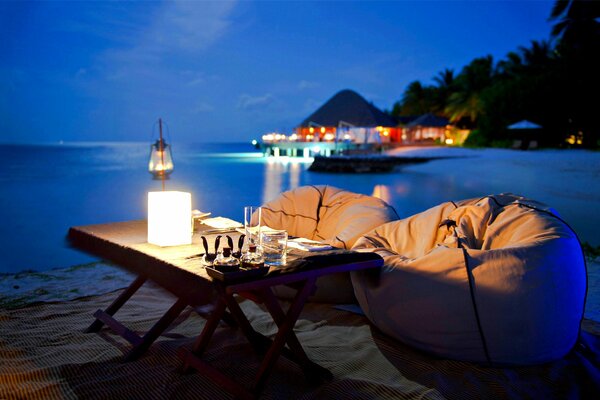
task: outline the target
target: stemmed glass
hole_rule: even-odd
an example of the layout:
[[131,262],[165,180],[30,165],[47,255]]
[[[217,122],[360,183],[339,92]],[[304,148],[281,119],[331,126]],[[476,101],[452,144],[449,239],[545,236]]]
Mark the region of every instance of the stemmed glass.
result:
[[259,206],[245,206],[244,209],[244,225],[246,237],[246,244],[260,245],[261,216],[262,212],[262,208]]

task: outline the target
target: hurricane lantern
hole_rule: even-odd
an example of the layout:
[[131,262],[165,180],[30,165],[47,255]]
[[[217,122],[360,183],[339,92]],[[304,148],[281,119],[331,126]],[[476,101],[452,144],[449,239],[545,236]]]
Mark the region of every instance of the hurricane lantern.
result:
[[150,157],[148,167],[148,169],[155,179],[167,179],[174,167],[173,164],[170,145],[164,140],[162,132],[162,120],[159,118],[159,130],[160,134],[159,138],[155,143],[151,145]]

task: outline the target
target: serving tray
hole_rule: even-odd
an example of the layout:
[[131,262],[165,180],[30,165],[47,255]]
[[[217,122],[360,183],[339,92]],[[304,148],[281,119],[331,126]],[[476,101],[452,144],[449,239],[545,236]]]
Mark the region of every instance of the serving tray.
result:
[[207,265],[205,268],[208,275],[214,279],[224,282],[230,282],[235,281],[237,282],[245,280],[249,280],[254,278],[258,278],[266,275],[270,268],[268,267],[255,268],[249,269],[241,268],[237,271],[231,272],[222,272]]

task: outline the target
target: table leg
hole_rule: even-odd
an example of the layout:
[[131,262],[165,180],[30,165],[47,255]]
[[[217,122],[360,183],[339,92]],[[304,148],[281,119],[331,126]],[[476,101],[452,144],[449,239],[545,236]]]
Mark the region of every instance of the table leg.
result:
[[253,390],[256,395],[261,392],[285,344],[289,337],[290,333],[293,333],[293,329],[306,301],[310,295],[315,284],[316,278],[310,277],[305,283],[301,289],[296,295],[284,319],[280,320],[279,329],[274,339],[272,344],[264,358],[257,373]]
[[[147,279],[146,277],[138,276],[125,291],[120,294],[114,302],[107,307],[104,313],[111,316],[115,314],[131,297],[145,282]],[[97,319],[96,319],[88,328],[84,330],[84,333],[98,332],[105,323]]]
[[205,350],[212,336],[220,321],[222,316],[225,312],[226,304],[225,299],[219,296],[213,309],[210,314],[204,327],[200,335],[196,340],[192,348],[193,354],[200,356]]
[[[293,331],[296,322],[308,298],[311,294],[315,286],[316,278],[312,277],[306,280],[296,295],[286,314],[270,289],[250,291],[264,303],[278,326],[278,331],[273,340],[266,337],[255,331],[234,297],[234,292],[222,286],[218,286],[218,299],[214,310],[200,335],[194,344],[191,351],[182,347],[178,353],[179,358],[184,362],[182,368],[184,372],[191,366],[223,386],[231,393],[240,398],[255,398],[260,394],[278,358],[282,354],[291,360],[299,364],[309,378],[324,378],[331,379],[332,375],[329,371],[310,360],[302,348]],[[265,354],[255,378],[255,382],[251,392],[246,389],[229,377],[202,361],[199,357],[205,350],[227,307],[242,331],[257,352]],[[287,342],[291,349],[284,347]]]
[[233,296],[235,293],[230,293],[223,289],[222,295],[232,316],[251,345],[257,354],[264,354],[271,344],[270,340],[254,330],[254,329],[237,302]]
[[127,354],[124,359],[124,361],[131,361],[136,359],[146,351],[150,346],[160,335],[163,331],[169,327],[172,322],[176,319],[187,305],[187,302],[179,298],[170,308],[152,327],[141,339],[140,343],[135,345]]
[[[324,379],[330,381],[333,377],[330,371],[310,360],[301,345],[292,328],[287,336],[287,343],[291,352],[284,352],[283,355],[295,362],[302,368],[307,378],[310,380],[320,381]],[[271,288],[266,288],[261,290],[261,296],[268,311],[277,325],[281,327],[285,320],[285,314]]]

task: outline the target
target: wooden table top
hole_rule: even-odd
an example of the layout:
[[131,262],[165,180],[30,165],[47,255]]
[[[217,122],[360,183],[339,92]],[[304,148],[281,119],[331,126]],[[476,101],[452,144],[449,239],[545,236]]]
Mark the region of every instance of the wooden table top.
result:
[[[68,238],[73,247],[114,263],[132,272],[150,279],[156,282],[179,297],[185,298],[191,304],[202,304],[210,301],[214,289],[213,280],[207,273],[198,254],[204,252],[201,239],[202,231],[194,232],[191,245],[162,247],[147,243],[147,222],[143,220],[70,227]],[[317,275],[335,272],[378,266],[382,264],[378,259],[370,261],[336,266],[335,270],[320,271]],[[314,255],[314,253],[298,252],[289,253],[292,259],[308,255]],[[235,245],[240,234],[234,231],[219,234],[233,237]],[[206,235],[211,247],[217,234]],[[275,277],[276,283],[285,279]],[[221,243],[226,243],[226,239],[222,236]],[[294,276],[301,273],[293,272]]]

